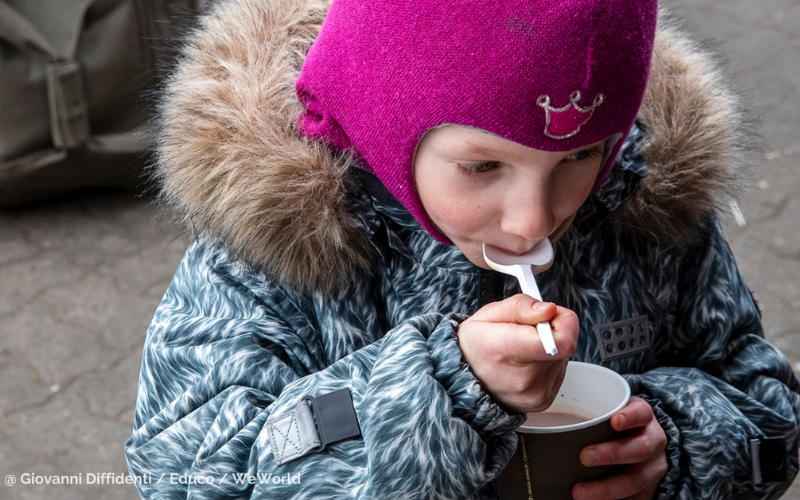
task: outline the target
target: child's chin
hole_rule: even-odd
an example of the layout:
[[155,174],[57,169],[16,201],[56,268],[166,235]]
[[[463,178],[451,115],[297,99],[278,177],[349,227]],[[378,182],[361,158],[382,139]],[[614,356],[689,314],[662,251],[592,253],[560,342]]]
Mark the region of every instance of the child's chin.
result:
[[478,267],[482,269],[488,270],[492,270],[492,269],[484,260],[482,254],[476,258],[465,255],[469,261]]

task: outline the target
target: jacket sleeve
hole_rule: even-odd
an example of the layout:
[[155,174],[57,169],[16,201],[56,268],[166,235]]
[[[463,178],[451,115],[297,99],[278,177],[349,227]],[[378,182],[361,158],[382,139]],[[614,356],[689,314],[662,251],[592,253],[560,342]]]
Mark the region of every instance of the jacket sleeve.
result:
[[[413,318],[387,332],[382,338],[330,364],[325,362],[324,346],[295,325],[314,323],[314,318],[280,316],[245,285],[216,270],[197,243],[187,253],[148,330],[140,376],[133,433],[124,446],[129,469],[142,498],[174,499],[385,498],[464,498],[493,487],[492,479],[501,471],[517,447],[514,431],[525,416],[506,413],[483,392],[461,354],[455,333],[459,318],[435,314]],[[362,436],[330,444],[323,450],[277,465],[265,423],[272,416],[290,412],[305,395],[318,396],[349,387]]]
[[[669,469],[661,484],[658,498],[751,499],[778,498],[790,485],[798,470],[798,416],[800,412],[800,386],[785,356],[764,339],[759,310],[737,267],[719,221],[713,216],[707,227],[685,254],[680,272],[674,334],[678,348],[671,360],[671,367],[664,367],[639,375],[627,376],[633,393],[649,401],[668,438],[667,453]],[[786,439],[781,450],[759,458],[766,477],[768,460],[784,461],[789,480],[759,484],[754,478],[752,441],[778,437]]]

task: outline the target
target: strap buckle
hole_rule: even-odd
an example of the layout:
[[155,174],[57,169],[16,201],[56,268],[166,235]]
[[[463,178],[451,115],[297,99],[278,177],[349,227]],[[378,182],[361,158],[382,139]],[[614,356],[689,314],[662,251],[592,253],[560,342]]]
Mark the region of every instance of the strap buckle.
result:
[[55,147],[59,149],[69,149],[76,148],[84,144],[91,136],[88,107],[83,86],[83,82],[80,65],[73,61],[56,61],[48,63],[46,67],[47,87],[52,140]]

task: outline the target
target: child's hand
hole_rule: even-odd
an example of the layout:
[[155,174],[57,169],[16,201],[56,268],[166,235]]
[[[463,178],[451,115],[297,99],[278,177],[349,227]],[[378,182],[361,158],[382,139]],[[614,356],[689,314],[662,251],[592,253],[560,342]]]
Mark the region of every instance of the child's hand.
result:
[[[524,413],[542,411],[550,406],[558,393],[564,378],[569,357],[575,353],[579,329],[578,317],[571,310],[548,303],[539,302],[528,296],[519,294],[502,301],[486,305],[461,324],[458,330],[459,345],[468,364],[487,392],[507,409]],[[534,325],[543,321],[550,321],[559,354],[552,356],[545,352]]]
[[641,398],[631,397],[629,404],[612,417],[611,426],[618,431],[633,429],[627,436],[613,441],[587,446],[581,451],[580,460],[586,466],[593,466],[619,464],[629,464],[622,472],[598,481],[577,483],[573,489],[573,497],[578,500],[590,499],[602,500],[623,499],[648,500],[654,497],[658,483],[668,470],[665,449],[667,441],[666,435],[654,415],[651,406]]

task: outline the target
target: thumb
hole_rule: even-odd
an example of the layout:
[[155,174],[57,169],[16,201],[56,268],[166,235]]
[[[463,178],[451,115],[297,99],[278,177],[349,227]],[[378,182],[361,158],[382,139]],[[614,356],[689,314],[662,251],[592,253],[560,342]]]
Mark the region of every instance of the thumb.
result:
[[549,321],[556,315],[557,311],[555,304],[547,302],[542,302],[523,294],[518,294],[501,301],[488,304],[477,311],[470,319],[477,321],[496,323],[511,323],[527,325],[534,325],[545,321]]

